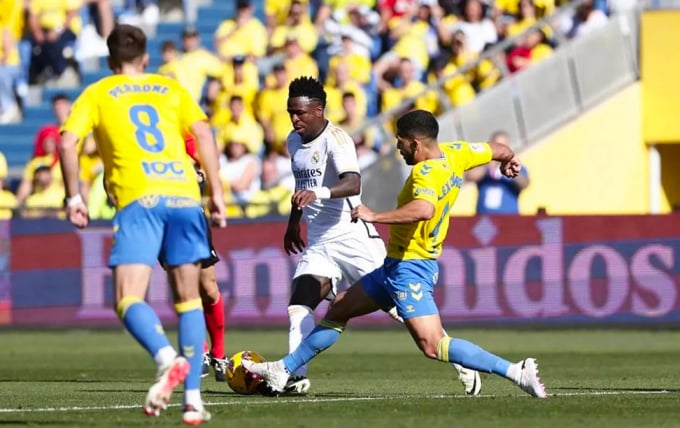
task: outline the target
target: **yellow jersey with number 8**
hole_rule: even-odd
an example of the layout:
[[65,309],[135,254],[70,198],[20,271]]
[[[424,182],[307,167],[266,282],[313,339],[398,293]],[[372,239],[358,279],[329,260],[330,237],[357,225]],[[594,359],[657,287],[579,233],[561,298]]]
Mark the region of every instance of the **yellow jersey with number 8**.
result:
[[71,132],[83,139],[89,132],[93,132],[104,167],[105,178],[111,193],[115,196],[118,210],[146,195],[186,197],[200,201],[200,192],[196,182],[196,175],[190,159],[186,154],[184,137],[192,124],[206,119],[205,114],[184,88],[170,78],[152,74],[142,74],[134,76],[115,75],[104,78],[86,88],[73,105],[70,115],[61,130]]
[[442,245],[448,231],[450,211],[458,195],[463,182],[463,172],[471,168],[489,162],[493,156],[488,143],[469,143],[462,141],[440,144],[441,157],[420,162],[414,165],[398,197],[398,208],[414,200],[424,200],[434,204],[435,212],[431,219],[415,223],[390,225],[390,235],[387,256],[396,259],[435,259],[440,256]]

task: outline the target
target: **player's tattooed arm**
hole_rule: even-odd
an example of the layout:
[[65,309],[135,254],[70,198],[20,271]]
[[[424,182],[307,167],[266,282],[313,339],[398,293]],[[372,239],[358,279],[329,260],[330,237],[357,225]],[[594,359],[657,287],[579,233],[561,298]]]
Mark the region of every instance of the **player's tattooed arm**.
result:
[[375,212],[363,205],[359,205],[352,210],[352,220],[356,221],[360,219],[370,223],[395,224],[415,223],[421,221],[428,220],[432,218],[434,214],[435,208],[431,202],[421,199],[415,199],[394,210],[379,212]]

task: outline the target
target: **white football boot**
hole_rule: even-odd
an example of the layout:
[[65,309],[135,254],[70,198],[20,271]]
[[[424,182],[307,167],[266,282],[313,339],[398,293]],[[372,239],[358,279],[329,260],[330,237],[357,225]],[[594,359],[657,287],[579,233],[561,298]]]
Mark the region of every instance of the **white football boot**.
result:
[[274,392],[279,393],[284,392],[291,374],[286,369],[282,360],[271,362],[254,363],[250,360],[242,359],[242,366],[248,371],[257,375],[261,376],[268,385]]
[[468,369],[456,363],[451,363],[458,372],[458,379],[460,380],[464,387],[465,394],[471,396],[475,396],[480,394],[482,385],[481,378],[479,374],[476,370]]
[[311,387],[311,383],[307,377],[299,375],[291,375],[288,380],[285,386],[284,390],[286,393],[297,394],[302,395],[307,393]]
[[144,411],[147,416],[159,416],[161,411],[166,409],[174,388],[183,382],[190,370],[190,363],[183,357],[179,356],[170,364],[160,368],[157,373],[156,382],[150,388],[147,395],[144,407]]
[[512,365],[508,373],[512,373],[512,379],[516,385],[520,387],[521,389],[534,397],[541,398],[547,398],[547,394],[544,385],[542,384],[539,376],[538,365],[534,358],[526,358],[526,359]]
[[183,408],[183,413],[182,420],[184,424],[189,425],[195,426],[200,425],[204,422],[208,422],[211,418],[211,414],[207,410],[203,409],[197,410],[194,406],[190,405],[185,405]]

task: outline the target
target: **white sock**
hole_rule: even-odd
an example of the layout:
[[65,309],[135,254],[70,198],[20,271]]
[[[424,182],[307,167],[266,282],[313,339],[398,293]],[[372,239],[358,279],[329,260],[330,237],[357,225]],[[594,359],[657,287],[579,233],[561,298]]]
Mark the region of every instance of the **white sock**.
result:
[[184,395],[184,406],[189,405],[193,406],[195,410],[199,411],[203,410],[203,404],[200,393],[200,389],[192,389],[188,390],[185,390]]
[[[308,336],[315,327],[315,322],[313,310],[309,307],[304,305],[292,305],[288,307],[289,321],[289,352],[292,352],[296,350],[304,338]],[[305,365],[299,368],[295,373],[295,375],[306,376],[307,372],[307,366]]]
[[522,366],[522,362],[519,363],[514,363],[510,364],[510,365],[505,376],[508,379],[518,384],[521,377]]
[[172,346],[165,346],[156,353],[153,358],[159,368],[166,366],[171,364],[177,356],[177,353]]

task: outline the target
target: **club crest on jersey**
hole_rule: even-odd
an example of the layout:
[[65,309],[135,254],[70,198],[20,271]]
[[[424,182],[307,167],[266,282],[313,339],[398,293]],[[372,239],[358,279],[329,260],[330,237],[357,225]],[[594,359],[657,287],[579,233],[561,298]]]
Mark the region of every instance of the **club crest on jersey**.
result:
[[320,153],[317,151],[316,151],[312,154],[311,158],[311,162],[314,164],[318,164],[318,163],[320,160]]

